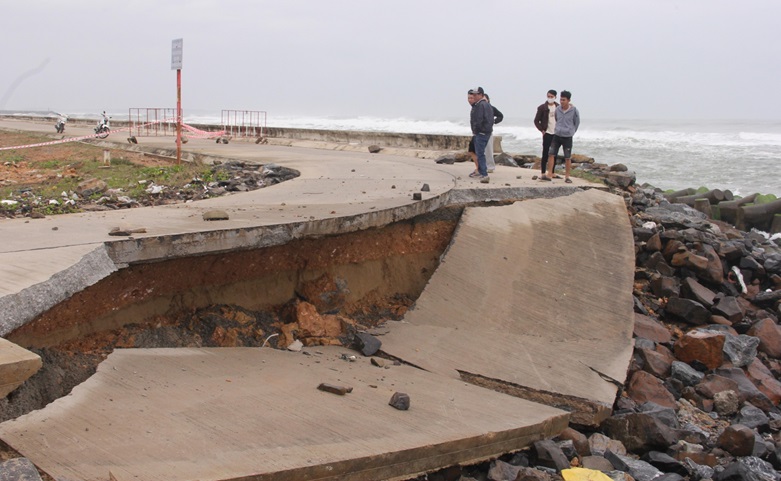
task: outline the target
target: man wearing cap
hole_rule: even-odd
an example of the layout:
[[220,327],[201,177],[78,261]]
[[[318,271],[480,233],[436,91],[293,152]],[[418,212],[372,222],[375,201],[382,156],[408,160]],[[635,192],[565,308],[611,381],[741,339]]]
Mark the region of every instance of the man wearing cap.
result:
[[482,87],[468,90],[468,95],[473,96],[470,100],[472,107],[470,114],[470,123],[473,136],[474,146],[478,161],[478,170],[479,178],[481,183],[489,183],[490,180],[487,173],[486,156],[485,150],[488,142],[492,134],[494,119],[493,110],[488,102],[484,99],[484,91]]

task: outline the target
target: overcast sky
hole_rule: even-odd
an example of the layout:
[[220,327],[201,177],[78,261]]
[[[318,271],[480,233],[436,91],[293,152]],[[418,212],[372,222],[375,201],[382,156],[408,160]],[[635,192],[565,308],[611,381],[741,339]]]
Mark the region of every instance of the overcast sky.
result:
[[781,0],[487,0],[466,2],[461,0],[245,0],[133,0],[127,1],[31,0],[2,2],[0,109],[25,109],[73,112],[126,111],[131,108],[176,106],[176,72],[171,69],[171,41],[179,37],[184,39],[182,80],[184,111],[240,109],[267,111],[272,125],[274,115],[365,116],[444,119],[466,115],[466,90],[482,85],[505,115],[525,117],[544,99],[547,89],[569,89],[582,114],[593,118],[714,119],[781,119],[781,96],[775,93],[781,81]]

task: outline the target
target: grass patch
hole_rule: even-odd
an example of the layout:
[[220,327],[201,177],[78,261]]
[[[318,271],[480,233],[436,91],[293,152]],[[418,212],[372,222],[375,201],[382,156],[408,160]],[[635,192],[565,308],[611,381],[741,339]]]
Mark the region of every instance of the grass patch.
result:
[[[160,184],[175,189],[190,183],[194,177],[199,177],[204,170],[209,171],[208,167],[193,163],[170,165],[166,161],[119,149],[111,149],[111,166],[105,166],[103,162],[103,148],[80,142],[71,142],[21,150],[0,151],[0,200],[16,198],[21,195],[36,196],[46,200],[63,198],[62,193],[75,192],[79,183],[88,179],[96,178],[105,181],[109,189],[121,189],[129,195],[146,195],[145,190],[151,183]],[[26,145],[48,141],[48,137],[41,135],[0,131],[0,145]],[[42,210],[49,211],[57,207],[45,207],[42,200]]]

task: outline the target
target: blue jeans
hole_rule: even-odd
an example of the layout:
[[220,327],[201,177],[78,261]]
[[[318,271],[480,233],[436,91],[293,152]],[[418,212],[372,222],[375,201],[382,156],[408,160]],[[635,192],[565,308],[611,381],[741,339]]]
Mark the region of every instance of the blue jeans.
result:
[[481,176],[487,176],[486,155],[485,150],[490,137],[490,135],[486,134],[475,134],[474,137],[474,142],[475,152],[477,156],[478,166],[478,171]]

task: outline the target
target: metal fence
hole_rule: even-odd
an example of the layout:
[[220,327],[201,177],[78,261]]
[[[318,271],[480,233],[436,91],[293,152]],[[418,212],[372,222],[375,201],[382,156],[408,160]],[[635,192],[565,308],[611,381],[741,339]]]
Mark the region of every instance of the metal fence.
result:
[[176,136],[176,108],[129,108],[129,118],[130,136]]
[[261,138],[265,135],[267,124],[267,113],[263,111],[235,110],[221,110],[221,122],[226,134],[235,137],[244,137]]

